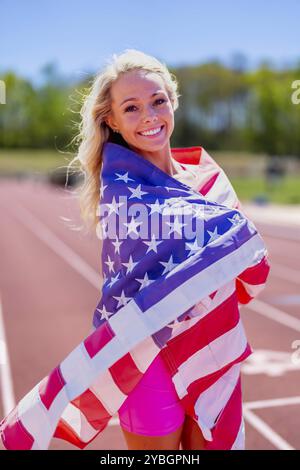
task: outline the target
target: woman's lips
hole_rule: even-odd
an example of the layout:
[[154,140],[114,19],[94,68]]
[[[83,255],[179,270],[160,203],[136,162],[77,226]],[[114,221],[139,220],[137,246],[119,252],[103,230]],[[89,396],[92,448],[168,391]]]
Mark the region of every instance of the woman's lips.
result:
[[[144,135],[139,132],[137,133],[143,137],[150,138],[154,138],[160,135],[162,131],[165,126],[163,125],[162,124],[160,131],[155,134],[149,135]],[[156,128],[158,127],[154,128],[152,129],[158,129]],[[145,130],[144,132],[146,132]]]

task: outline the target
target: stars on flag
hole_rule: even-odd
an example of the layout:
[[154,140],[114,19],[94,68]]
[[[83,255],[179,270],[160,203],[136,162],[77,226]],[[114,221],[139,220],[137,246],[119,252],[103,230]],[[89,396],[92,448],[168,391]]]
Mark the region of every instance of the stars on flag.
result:
[[141,190],[141,184],[139,184],[136,188],[132,188],[128,187],[128,188],[132,193],[129,197],[129,199],[135,198],[140,199],[142,199],[142,197],[144,194],[148,194],[148,192],[144,191]]
[[198,245],[197,237],[193,242],[187,243],[185,243],[186,249],[189,250],[188,256],[190,256],[199,251],[202,247],[202,245]]
[[120,274],[119,271],[115,277],[111,277],[110,282],[108,285],[110,287],[112,287],[119,279]]
[[137,222],[132,215],[132,218],[130,222],[124,222],[124,225],[127,226],[127,234],[125,235],[129,235],[132,232],[138,235],[140,234],[136,230],[138,226],[142,225],[142,222]]
[[120,263],[123,265],[127,268],[126,274],[131,273],[134,268],[137,263],[138,265],[138,262],[134,262],[132,258],[132,255],[130,255],[129,261],[126,263]]
[[149,285],[153,282],[154,282],[154,280],[150,280],[148,276],[148,273],[146,272],[143,279],[136,279],[138,278],[134,279],[139,282],[140,284],[141,282],[141,285],[139,289],[140,290],[141,290],[145,287]]
[[209,232],[210,238],[208,241],[208,243],[210,243],[218,239],[221,235],[222,234],[218,234],[218,226],[216,226],[213,232],[208,230],[207,229],[208,234]]
[[157,198],[155,202],[156,203],[150,204],[146,204],[151,210],[149,214],[150,215],[157,212],[157,213],[161,213],[161,211],[164,206],[164,204],[160,204],[159,200]]
[[142,240],[144,241],[142,242],[148,246],[148,247],[146,254],[152,250],[153,251],[156,253],[157,253],[157,246],[162,243],[162,239],[161,241],[157,241],[155,234],[152,234],[151,240],[150,242]]
[[126,297],[124,291],[123,289],[120,296],[113,296],[114,299],[118,300],[117,308],[118,308],[127,304],[132,297]]
[[176,232],[180,235],[182,235],[182,227],[188,225],[185,223],[181,223],[180,224],[179,219],[177,215],[174,222],[167,222],[165,223],[171,227],[171,229],[168,234],[169,235],[174,232]]
[[163,265],[165,268],[162,274],[163,276],[166,272],[167,273],[177,266],[180,263],[174,263],[173,260],[173,256],[172,254],[167,262],[159,261],[159,263]]
[[114,261],[115,260],[111,260],[109,254],[107,258],[109,260],[104,263],[108,265],[109,272],[114,272],[114,267],[113,269]]
[[227,218],[227,220],[229,220],[232,224],[234,226],[238,225],[240,223],[241,219],[241,218],[240,214],[236,213],[232,218]]
[[[157,263],[163,266],[162,272],[156,279],[162,276],[171,277],[176,272],[180,270],[183,263],[175,262],[176,253],[166,255],[157,259],[155,255],[160,253],[160,246],[164,240],[157,238],[157,234],[152,233],[151,240],[141,239],[143,248],[138,256],[133,253],[127,258],[127,262],[122,262],[123,269],[116,269],[116,260],[125,261],[124,257],[120,255],[120,247],[124,242],[126,247],[127,242],[115,236],[112,242],[114,249],[114,254],[109,254],[104,262],[107,266],[106,277],[104,272],[104,282],[107,290],[116,284],[115,289],[116,296],[110,296],[117,302],[117,307],[113,308],[109,303],[107,308],[97,309],[103,319],[108,319],[113,313],[107,310],[115,310],[127,304],[132,298],[132,294],[130,290],[131,298],[128,294],[127,285],[123,284],[124,277],[133,272],[136,266],[140,266],[141,261],[145,255],[153,256]],[[147,202],[148,215],[157,214],[162,218],[166,215],[172,215],[172,219],[164,222],[169,228],[168,236],[175,233],[183,237],[183,227],[188,225],[185,215],[201,218],[204,222],[219,215],[224,209],[218,205],[215,206],[201,195],[189,189],[165,187],[168,192],[176,190],[182,192],[170,194],[162,200],[159,195],[155,200],[151,196]],[[102,226],[105,232],[108,223],[107,218],[114,213],[119,217],[119,223],[127,227],[127,238],[132,232],[139,237],[140,231],[139,227],[144,223],[138,217],[131,215],[126,217],[124,222],[121,218],[120,208],[126,203],[117,201],[117,191],[112,199],[106,204],[108,215],[102,222]],[[150,193],[141,189],[148,189],[142,184],[138,184],[138,180],[134,180],[128,176],[128,172],[120,174],[115,172],[116,180],[126,183],[137,181],[135,187],[126,187],[131,193],[127,199],[134,200],[141,200],[144,204],[144,196]],[[197,238],[185,241],[186,259],[202,250],[204,241]],[[149,279],[148,272],[142,271],[138,278],[132,277],[139,285],[135,288],[140,291],[150,285],[155,279]],[[222,224],[214,225],[214,229],[206,230],[209,239],[207,243],[213,242],[219,238],[223,232]],[[233,225],[239,223],[240,219],[239,214],[233,213],[232,218],[227,218]],[[173,331],[179,324],[178,320],[168,325],[167,329]],[[101,185],[101,193],[103,194],[108,185]],[[199,202],[193,202],[194,197]]]
[[115,253],[121,254],[120,253],[120,247],[123,242],[123,241],[120,242],[118,238],[119,237],[116,237],[116,241],[113,241],[112,244],[114,245],[115,249]]
[[124,183],[128,183],[128,181],[136,181],[133,179],[128,177],[128,172],[126,172],[126,173],[122,175],[118,173],[116,173],[114,174],[118,176],[118,178],[115,178],[115,181],[120,180],[126,182]]
[[106,319],[107,321],[109,318],[109,316],[113,315],[113,312],[108,312],[105,306],[104,304],[102,309],[98,308],[95,309],[100,313],[101,317],[100,315],[100,320]]
[[118,211],[120,206],[121,206],[125,203],[123,202],[117,203],[114,195],[112,202],[113,203],[107,203],[104,205],[108,206],[109,210],[108,216],[109,216],[113,213],[117,213],[115,214],[119,215],[119,213]]

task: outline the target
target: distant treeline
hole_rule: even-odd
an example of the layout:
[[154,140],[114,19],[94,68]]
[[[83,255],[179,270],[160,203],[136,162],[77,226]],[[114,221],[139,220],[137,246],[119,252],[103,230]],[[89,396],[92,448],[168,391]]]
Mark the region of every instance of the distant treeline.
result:
[[[175,128],[171,142],[172,147],[201,145],[212,150],[244,150],[272,155],[281,155],[300,156],[300,104],[292,103],[292,96],[295,91],[295,81],[300,79],[300,66],[284,70],[276,70],[266,63],[259,66],[258,70],[252,71],[226,66],[217,61],[213,61],[196,66],[184,67],[169,70],[177,76],[179,84],[179,107],[175,114]],[[94,75],[88,76],[84,81],[71,84],[55,75],[55,69],[49,65],[43,85],[35,86],[29,81],[10,72],[0,74],[0,79],[4,81],[6,89],[6,104],[0,104],[0,147],[5,148],[48,148],[71,151],[76,149],[74,142],[70,144],[78,131],[79,111],[83,97],[87,93]]]

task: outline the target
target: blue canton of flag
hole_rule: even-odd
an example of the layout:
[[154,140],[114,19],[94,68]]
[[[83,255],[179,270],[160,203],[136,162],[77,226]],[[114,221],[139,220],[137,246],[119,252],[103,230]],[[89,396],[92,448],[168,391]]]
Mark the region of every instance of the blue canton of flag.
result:
[[[154,281],[162,283],[163,291],[156,290],[157,295],[166,293],[164,279],[170,278],[169,289],[175,288],[172,275],[179,269],[184,269],[184,261],[202,252],[206,254],[203,258],[203,267],[208,266],[236,248],[240,244],[255,234],[256,230],[252,223],[246,220],[239,211],[210,201],[194,191],[188,186],[176,180],[136,153],[116,144],[109,143],[105,145],[100,192],[100,211],[99,224],[101,228],[100,235],[103,239],[102,258],[103,279],[102,296],[98,304],[94,316],[93,323],[96,328],[105,322],[137,295],[142,299],[148,288]],[[160,347],[172,336],[172,326],[187,318],[193,306],[152,336]],[[210,247],[209,258],[205,247]],[[157,300],[153,294],[153,301]]]

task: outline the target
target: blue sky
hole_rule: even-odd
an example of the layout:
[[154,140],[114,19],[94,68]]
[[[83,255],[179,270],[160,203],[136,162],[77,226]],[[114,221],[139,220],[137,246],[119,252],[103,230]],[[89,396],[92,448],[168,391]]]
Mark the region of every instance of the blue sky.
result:
[[155,56],[169,65],[197,64],[213,58],[229,63],[235,53],[242,53],[248,58],[248,67],[255,67],[262,59],[269,59],[277,67],[290,64],[300,58],[299,24],[300,14],[300,0],[294,0],[217,0],[213,1],[193,0],[154,0],[150,1],[134,0],[26,0],[0,0],[1,29],[0,34],[0,71],[11,69],[26,77],[38,80],[42,66],[50,62],[56,62],[59,72],[75,80],[82,78],[85,74],[98,70],[112,53],[118,53],[127,48],[136,48]]

